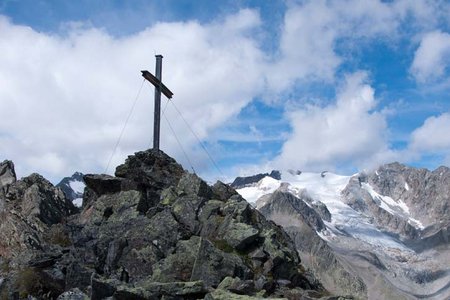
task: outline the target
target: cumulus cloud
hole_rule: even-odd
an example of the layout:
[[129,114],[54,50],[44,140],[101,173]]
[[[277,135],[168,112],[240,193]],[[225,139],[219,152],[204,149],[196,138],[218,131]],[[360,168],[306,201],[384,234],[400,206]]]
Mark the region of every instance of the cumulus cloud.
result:
[[450,154],[450,137],[448,133],[448,129],[450,128],[450,113],[444,113],[438,116],[433,116],[426,119],[422,126],[418,128],[412,133],[411,137],[410,146],[410,150],[419,152],[444,153]]
[[[25,26],[17,25],[0,16],[0,113],[0,153],[3,158],[14,159],[20,176],[33,172],[39,172],[55,181],[73,171],[98,172],[103,171],[137,92],[142,82],[139,71],[145,69],[154,72],[154,54],[163,54],[163,81],[175,94],[173,101],[200,138],[206,140],[219,128],[238,115],[242,108],[259,96],[270,98],[295,88],[295,83],[326,82],[336,83],[336,71],[347,58],[338,51],[337,46],[340,41],[357,44],[363,39],[395,38],[405,20],[428,20],[417,24],[431,24],[432,17],[438,10],[426,1],[365,1],[349,0],[345,1],[289,1],[282,24],[273,24],[279,27],[279,34],[273,42],[275,53],[265,53],[261,39],[262,21],[257,10],[244,9],[209,23],[189,22],[160,22],[132,35],[115,37],[102,30],[81,24],[69,26],[63,34],[42,33]],[[346,162],[364,165],[371,160],[378,162],[392,154],[386,145],[386,117],[377,111],[372,88],[367,84],[365,75],[359,73],[347,78],[334,104],[324,107],[311,105],[287,114],[293,130],[277,160],[281,164],[291,160],[305,166],[328,166]],[[127,154],[150,147],[152,138],[153,88],[145,84],[111,167],[121,163]],[[209,159],[199,150],[196,140],[170,103],[165,111],[187,152],[200,169]],[[161,145],[166,152],[182,162],[187,163],[163,117]],[[258,126],[250,129],[257,140],[268,139],[263,127]],[[418,67],[421,73],[427,67]]]
[[336,71],[345,59],[342,55],[338,54],[338,43],[343,41],[348,49],[355,48],[364,41],[382,38],[390,43],[395,42],[401,33],[402,24],[407,20],[411,21],[419,27],[430,25],[438,10],[426,0],[412,1],[403,0],[390,2],[375,0],[366,1],[352,0],[342,1],[338,0],[330,1],[312,1],[290,2],[284,18],[284,24],[281,30],[279,50],[276,54],[275,60],[270,67],[272,71],[268,76],[269,90],[279,92],[291,86],[297,81],[303,81],[314,80],[330,82],[334,82]]
[[368,77],[363,71],[348,76],[334,103],[324,107],[313,105],[287,113],[292,125],[292,135],[283,146],[280,156],[274,161],[274,165],[283,169],[295,166],[297,168],[311,170],[335,169],[345,164],[351,167],[370,167],[380,162],[389,151],[387,144],[387,123],[384,115],[375,110],[377,104],[372,87],[366,83]]
[[424,82],[441,79],[450,64],[450,34],[439,31],[434,31],[426,34],[422,37],[420,44],[415,53],[413,62],[410,71],[417,81],[421,83],[426,83]]
[[[263,81],[260,76],[264,57],[255,40],[249,36],[260,24],[259,14],[250,10],[243,10],[218,22],[206,24],[196,22],[176,23],[159,23],[132,36],[116,38],[97,28],[72,28],[65,37],[35,31],[31,28],[13,24],[4,17],[0,17],[0,47],[2,51],[0,58],[0,112],[0,144],[2,157],[15,160],[20,176],[33,172],[39,172],[54,179],[76,170],[102,172],[123,125],[134,98],[141,84],[140,70],[147,69],[153,72],[154,54],[164,53],[163,68],[163,80],[175,94],[173,100],[186,119],[200,138],[206,138],[208,132],[239,112],[262,88]],[[152,133],[153,89],[145,85],[112,165],[122,162],[125,156],[138,150],[146,149],[151,143]],[[192,146],[197,142],[170,104],[166,111],[186,149],[194,156]],[[162,123],[162,144],[165,151],[183,161],[181,153],[166,125]]]

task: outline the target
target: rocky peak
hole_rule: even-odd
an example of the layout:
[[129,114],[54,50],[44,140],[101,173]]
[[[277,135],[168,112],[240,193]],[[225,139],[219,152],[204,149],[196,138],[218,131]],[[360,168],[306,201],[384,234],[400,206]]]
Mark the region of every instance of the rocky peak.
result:
[[15,182],[9,186],[8,192],[5,196],[6,199],[19,209],[24,217],[29,217],[34,216],[40,219],[45,224],[50,225],[59,223],[67,216],[76,212],[77,211],[73,204],[67,199],[61,189],[57,188],[45,178],[37,173],[34,173],[26,177],[25,177],[20,180]]
[[280,172],[276,170],[272,170],[270,174],[268,173],[262,173],[250,176],[244,177],[237,177],[230,185],[234,188],[242,188],[248,185],[259,182],[262,179],[267,176],[271,177],[275,179],[280,180],[281,178],[281,174]]
[[0,193],[6,193],[7,191],[8,186],[16,181],[16,176],[13,162],[8,160],[6,160],[1,163],[0,164]]
[[138,152],[126,159],[125,163],[117,167],[115,174],[118,177],[128,179],[134,181],[136,184],[146,186],[147,188],[158,189],[162,189],[172,185],[176,185],[179,180],[184,173],[185,172],[181,165],[177,163],[174,159],[170,157],[161,150],[150,149],[150,150]]
[[[70,299],[72,294],[84,300],[88,293],[91,299],[239,299],[243,295],[248,299],[285,296],[291,299],[327,299],[327,293],[311,273],[305,271],[293,242],[281,227],[266,219],[261,213],[254,209],[231,187],[220,182],[210,186],[195,174],[188,173],[174,160],[161,151],[149,150],[130,155],[125,163],[117,168],[116,176],[89,174],[83,176],[86,186],[83,197],[83,209],[80,214],[72,216],[60,224],[42,223],[39,230],[29,230],[28,215],[16,221],[32,233],[36,247],[18,254],[20,258],[6,273],[0,270],[0,278],[6,278],[5,284],[0,283],[0,294],[11,298],[19,292],[21,298],[28,297]],[[51,188],[48,182],[37,175],[32,176],[12,184],[9,203],[30,202],[34,203],[51,202],[53,196],[63,194],[59,189]],[[23,269],[34,283],[19,289]],[[45,239],[45,232],[58,232],[57,239]],[[0,235],[22,237],[18,233],[0,231]],[[26,212],[32,217],[38,210],[31,209]],[[9,245],[0,243],[0,252]],[[33,197],[27,195],[30,188],[33,192]]]
[[[173,282],[184,282],[202,287],[198,293],[217,288],[227,276],[249,288],[245,293],[255,293],[259,291],[274,293],[277,288],[277,280],[282,280],[292,287],[314,288],[300,270],[300,260],[292,243],[281,228],[267,221],[230,187],[220,182],[211,187],[196,175],[184,171],[180,165],[161,151],[149,150],[128,157],[125,163],[117,168],[116,177],[104,175],[84,175],[88,193],[96,195],[81,214],[83,229],[79,237],[93,236],[92,244],[103,245],[104,254],[98,253],[92,256],[107,257],[95,268],[101,277],[97,280],[110,286],[112,295],[117,295],[124,288],[129,295],[137,292],[122,283],[116,284],[111,281],[121,269],[126,270],[130,282],[140,287],[139,293],[145,294],[145,286]],[[136,259],[141,256],[144,262]]]
[[55,186],[60,188],[64,193],[69,200],[77,206],[80,207],[82,206],[82,199],[85,185],[83,177],[84,175],[80,172],[75,172],[74,174],[68,177],[65,177]]
[[419,169],[413,168],[397,163],[393,163],[382,166],[372,173],[368,174],[368,183],[381,195],[388,196],[397,201],[401,200],[405,202],[410,210],[411,216],[421,221],[424,226],[428,226],[439,222],[444,223],[450,220],[449,214],[450,210],[448,204],[450,200],[450,169],[446,167],[440,167],[434,171],[430,171],[426,169]]

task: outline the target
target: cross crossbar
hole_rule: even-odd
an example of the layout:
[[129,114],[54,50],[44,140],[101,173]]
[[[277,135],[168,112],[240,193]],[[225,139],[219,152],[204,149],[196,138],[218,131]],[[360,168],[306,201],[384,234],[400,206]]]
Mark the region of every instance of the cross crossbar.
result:
[[172,93],[161,81],[148,71],[146,70],[144,70],[140,72],[142,72],[142,76],[151,83],[157,88],[160,88],[162,93],[168,98],[171,99],[173,95],[173,91]]

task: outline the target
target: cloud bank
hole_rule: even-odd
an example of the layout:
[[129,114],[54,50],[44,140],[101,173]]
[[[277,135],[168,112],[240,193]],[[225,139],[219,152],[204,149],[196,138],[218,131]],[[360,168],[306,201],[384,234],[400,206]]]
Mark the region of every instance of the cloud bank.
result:
[[[219,17],[210,23],[201,23],[195,20],[184,22],[160,22],[131,35],[116,37],[104,30],[81,23],[68,25],[63,34],[39,32],[29,27],[15,24],[5,17],[0,17],[0,113],[0,156],[16,161],[19,175],[24,176],[32,172],[38,172],[55,181],[73,171],[100,172],[104,170],[142,80],[139,70],[146,69],[153,72],[154,54],[163,54],[163,81],[175,94],[173,100],[199,138],[217,146],[212,149],[216,158],[238,156],[244,147],[232,154],[223,152],[228,150],[216,145],[217,136],[212,134],[237,117],[242,110],[257,98],[285,108],[285,117],[292,129],[276,158],[265,158],[272,165],[314,169],[361,169],[399,158],[417,157],[428,151],[440,151],[448,145],[440,126],[447,126],[448,113],[428,118],[422,126],[413,130],[405,148],[409,155],[392,147],[389,119],[376,96],[377,90],[370,81],[371,70],[347,67],[359,63],[351,56],[361,50],[360,46],[382,41],[384,46],[395,47],[406,39],[411,39],[409,46],[415,52],[409,63],[409,72],[419,84],[448,77],[450,43],[449,32],[437,28],[442,21],[447,21],[448,4],[438,1],[366,1],[344,0],[340,1],[289,1],[281,24],[273,24],[279,28],[273,40],[268,40],[263,31],[264,21],[256,9],[244,9]],[[152,137],[153,89],[145,83],[112,165],[118,165],[129,154],[150,147]],[[207,156],[201,152],[197,140],[170,103],[165,112],[196,169],[201,171],[211,167]],[[335,94],[316,104],[316,99],[283,97],[291,91],[311,83],[333,87]],[[188,163],[163,118],[161,132],[163,149],[189,168]],[[266,139],[264,128],[250,124],[248,128],[259,144]],[[274,52],[269,52],[263,43],[273,43]]]
[[[76,170],[103,171],[137,92],[142,81],[139,70],[148,69],[153,72],[154,53],[164,53],[163,68],[163,80],[175,93],[173,100],[186,119],[200,138],[205,138],[210,130],[218,126],[237,113],[262,89],[260,65],[264,64],[264,56],[255,40],[249,37],[261,22],[255,11],[243,10],[217,23],[201,24],[196,22],[178,23],[160,23],[137,34],[123,38],[115,38],[103,31],[95,28],[81,29],[72,27],[67,36],[51,35],[35,31],[31,28],[13,24],[5,17],[0,18],[0,47],[2,51],[0,58],[0,112],[0,141],[2,157],[16,160],[19,174],[25,175],[31,172],[38,172],[55,179]],[[152,135],[153,91],[146,83],[112,165],[122,162],[126,155],[150,147]],[[196,141],[170,104],[166,111],[187,150],[195,157],[192,147]],[[162,124],[162,133],[164,148],[170,154],[182,158],[181,152],[166,124]]]

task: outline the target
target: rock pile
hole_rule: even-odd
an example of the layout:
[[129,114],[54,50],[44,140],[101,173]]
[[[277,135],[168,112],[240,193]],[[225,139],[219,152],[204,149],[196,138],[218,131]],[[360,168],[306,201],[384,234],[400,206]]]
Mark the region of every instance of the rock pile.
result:
[[220,182],[210,186],[194,174],[188,173],[172,159],[159,150],[148,150],[129,157],[124,164],[116,169],[115,177],[106,175],[84,175],[85,186],[82,212],[78,213],[62,192],[36,173],[17,182],[9,183],[7,194],[2,194],[1,203],[6,203],[3,213],[10,219],[1,221],[0,242],[0,297],[18,299],[31,295],[40,299],[88,299],[121,299],[247,299],[267,297],[284,297],[292,299],[328,299],[327,292],[302,266],[293,242],[283,230],[254,209],[230,187]]

